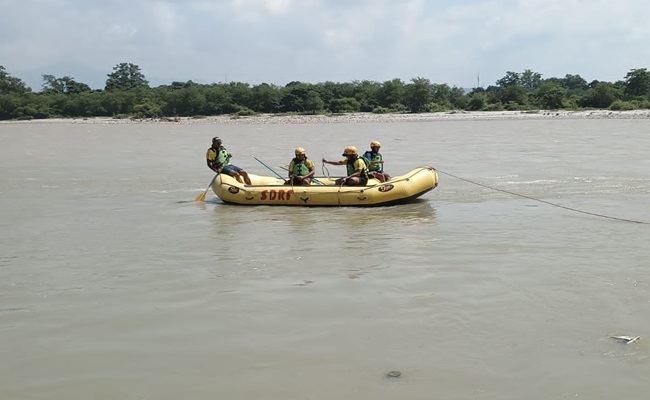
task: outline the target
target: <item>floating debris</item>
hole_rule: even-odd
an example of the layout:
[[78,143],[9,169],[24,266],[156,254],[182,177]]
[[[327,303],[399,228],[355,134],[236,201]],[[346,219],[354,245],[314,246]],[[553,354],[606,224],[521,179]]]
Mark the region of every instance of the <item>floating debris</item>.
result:
[[386,375],[387,378],[397,378],[401,376],[401,372],[400,371],[392,370],[394,371],[389,371]]
[[615,339],[626,344],[630,344],[635,342],[639,340],[640,338],[640,336],[634,336],[636,337],[628,336],[610,336],[610,338]]

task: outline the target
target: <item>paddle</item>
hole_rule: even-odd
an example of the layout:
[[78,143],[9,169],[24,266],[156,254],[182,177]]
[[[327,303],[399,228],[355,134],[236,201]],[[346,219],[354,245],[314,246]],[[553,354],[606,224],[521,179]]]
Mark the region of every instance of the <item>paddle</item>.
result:
[[279,178],[284,180],[284,178],[273,169],[263,162],[256,157],[254,156],[252,156],[252,157],[268,169],[272,172]]
[[202,193],[195,198],[195,202],[204,202],[206,196],[208,192],[215,180],[218,175],[218,172],[212,179],[210,183],[203,193]]

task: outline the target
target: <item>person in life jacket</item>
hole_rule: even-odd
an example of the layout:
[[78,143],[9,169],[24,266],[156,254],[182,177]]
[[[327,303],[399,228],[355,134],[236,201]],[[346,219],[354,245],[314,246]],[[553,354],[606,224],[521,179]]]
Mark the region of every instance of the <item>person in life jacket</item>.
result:
[[368,171],[366,163],[361,156],[360,158],[355,146],[349,146],[344,149],[343,155],[345,158],[340,161],[329,161],[323,158],[321,162],[333,165],[346,165],[347,169],[347,176],[336,180],[336,185],[357,186],[362,186],[367,184],[368,180]]
[[305,149],[301,147],[295,148],[295,158],[292,159],[289,165],[288,172],[289,180],[284,184],[297,185],[310,185],[312,178],[315,173],[315,165],[312,160],[307,157]]
[[382,144],[378,141],[371,141],[370,146],[371,150],[366,151],[363,156],[364,159],[368,165],[369,176],[373,177],[381,182],[385,182],[390,179],[390,175],[383,171],[383,167],[384,163],[382,155],[378,152]]
[[233,156],[222,145],[222,140],[215,136],[212,140],[212,145],[207,151],[206,155],[207,165],[210,169],[217,173],[224,173],[233,177],[241,183],[251,185],[250,178],[246,171],[230,163],[230,158]]

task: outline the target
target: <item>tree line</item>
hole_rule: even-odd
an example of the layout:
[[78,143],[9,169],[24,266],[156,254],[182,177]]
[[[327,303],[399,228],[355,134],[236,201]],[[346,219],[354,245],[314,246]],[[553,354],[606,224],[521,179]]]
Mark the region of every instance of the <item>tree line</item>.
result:
[[650,109],[650,72],[645,68],[631,69],[621,81],[612,82],[596,81],[588,82],[578,75],[567,74],[562,78],[543,78],[540,73],[527,70],[520,73],[509,71],[493,85],[467,90],[446,84],[432,83],[428,78],[416,77],[407,82],[398,79],[382,82],[368,81],[307,83],[295,81],[283,86],[264,83],[256,85],[240,82],[201,84],[189,81],[151,87],[139,66],[131,63],[119,63],[107,77],[104,89],[95,90],[69,76],[42,75],[43,82],[41,92],[34,92],[20,79],[13,76],[0,65],[0,120],[93,117],[136,118],[158,118],[191,117],[223,115],[246,116],[261,113],[287,113],[310,114],[359,112],[384,113],[416,113],[460,110],[473,111],[580,109],[604,109],[619,110]]

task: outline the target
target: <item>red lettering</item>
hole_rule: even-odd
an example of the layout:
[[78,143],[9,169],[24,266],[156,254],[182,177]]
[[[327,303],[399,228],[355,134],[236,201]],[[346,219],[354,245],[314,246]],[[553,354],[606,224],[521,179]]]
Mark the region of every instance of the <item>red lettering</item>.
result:
[[263,190],[260,194],[260,200],[262,201],[267,200],[276,201],[289,201],[294,190],[287,190],[289,191],[281,190]]

